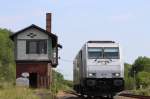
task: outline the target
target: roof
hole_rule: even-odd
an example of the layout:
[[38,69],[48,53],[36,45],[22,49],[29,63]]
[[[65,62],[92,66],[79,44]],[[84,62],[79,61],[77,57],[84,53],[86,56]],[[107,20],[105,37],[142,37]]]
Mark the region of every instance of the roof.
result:
[[[52,37],[52,41],[53,41],[53,43],[56,43],[57,44],[57,36],[56,35],[45,30],[45,29],[43,29],[40,27],[36,25],[33,24],[23,29],[22,29],[14,33],[10,37],[13,40],[15,36],[17,36],[19,34],[31,28],[35,28],[38,29],[40,31],[50,36],[50,37]],[[55,44],[54,45],[55,45]]]

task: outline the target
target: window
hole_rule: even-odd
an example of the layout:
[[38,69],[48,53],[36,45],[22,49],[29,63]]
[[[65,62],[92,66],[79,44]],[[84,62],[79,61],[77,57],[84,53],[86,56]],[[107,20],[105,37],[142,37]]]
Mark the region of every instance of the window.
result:
[[29,54],[46,54],[47,52],[47,40],[27,40],[26,45],[26,53]]
[[119,48],[104,48],[104,58],[105,58],[108,59],[106,58],[111,59],[118,59],[119,57]]
[[94,48],[90,47],[92,48],[88,48],[88,58],[91,59],[97,59],[102,58],[102,48]]

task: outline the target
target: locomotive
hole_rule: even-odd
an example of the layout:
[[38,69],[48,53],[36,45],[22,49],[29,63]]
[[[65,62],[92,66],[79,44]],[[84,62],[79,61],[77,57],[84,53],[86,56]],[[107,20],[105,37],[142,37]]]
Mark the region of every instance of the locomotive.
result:
[[112,98],[116,93],[121,91],[124,90],[124,64],[122,58],[121,49],[119,43],[117,43],[113,41],[89,41],[85,43],[76,56],[73,62],[73,77],[74,89],[78,94],[90,96],[107,96]]

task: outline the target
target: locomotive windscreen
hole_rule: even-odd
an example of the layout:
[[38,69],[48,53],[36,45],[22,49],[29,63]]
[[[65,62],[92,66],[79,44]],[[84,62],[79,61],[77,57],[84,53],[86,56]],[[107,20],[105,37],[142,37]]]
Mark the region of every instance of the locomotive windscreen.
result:
[[119,48],[104,48],[104,58],[107,59],[119,59]]
[[107,47],[103,48],[97,47],[89,47],[88,50],[88,58],[91,59],[119,59],[119,48],[117,47]]
[[90,47],[92,48],[88,48],[88,58],[91,59],[97,59],[102,58],[102,48],[98,48]]

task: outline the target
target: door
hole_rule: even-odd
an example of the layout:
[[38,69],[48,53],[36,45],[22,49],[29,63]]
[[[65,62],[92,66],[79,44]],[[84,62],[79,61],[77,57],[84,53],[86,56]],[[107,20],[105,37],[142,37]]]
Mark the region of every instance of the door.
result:
[[29,79],[29,83],[31,88],[37,88],[37,73],[30,73]]

